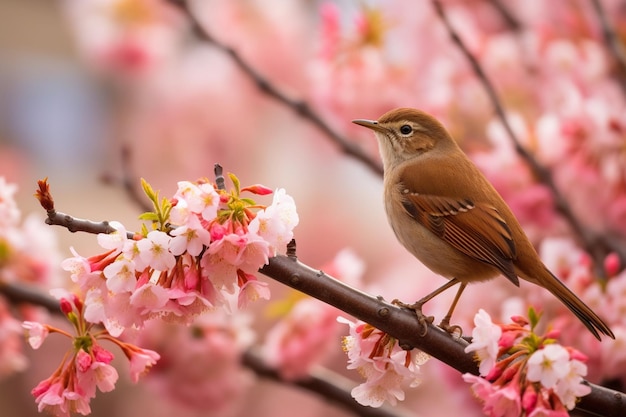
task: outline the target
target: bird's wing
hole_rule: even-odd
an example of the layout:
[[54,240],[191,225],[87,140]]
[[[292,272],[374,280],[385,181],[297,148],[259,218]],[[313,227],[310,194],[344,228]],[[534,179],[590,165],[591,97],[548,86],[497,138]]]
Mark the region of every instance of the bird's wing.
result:
[[469,199],[459,199],[414,193],[406,193],[403,204],[408,213],[423,226],[458,250],[475,259],[494,266],[500,270],[510,281],[519,287],[519,280],[514,270],[513,261],[517,255],[511,231],[505,221],[496,208],[490,205],[475,203]]

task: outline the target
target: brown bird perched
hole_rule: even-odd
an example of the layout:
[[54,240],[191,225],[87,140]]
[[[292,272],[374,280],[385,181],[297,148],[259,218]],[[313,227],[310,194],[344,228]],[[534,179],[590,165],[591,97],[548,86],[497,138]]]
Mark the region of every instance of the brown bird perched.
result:
[[400,243],[432,271],[449,279],[447,283],[411,306],[420,313],[424,303],[456,284],[460,286],[450,309],[440,325],[450,331],[450,317],[467,283],[489,280],[501,274],[518,287],[520,278],[545,288],[563,302],[599,340],[602,333],[614,339],[614,334],[599,316],[595,313],[558,279],[543,264],[513,213],[498,193],[437,120],[424,112],[409,108],[399,108],[382,115],[377,121],[359,119],[352,122],[373,130],[378,141],[384,168],[384,203],[389,222]]

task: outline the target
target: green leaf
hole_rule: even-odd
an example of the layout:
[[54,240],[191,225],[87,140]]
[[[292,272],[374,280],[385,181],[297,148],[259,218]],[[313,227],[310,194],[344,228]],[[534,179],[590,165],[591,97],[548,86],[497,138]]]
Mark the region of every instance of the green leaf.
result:
[[158,222],[159,220],[159,218],[157,214],[153,212],[143,212],[139,217],[140,220]]
[[242,198],[239,200],[245,203],[249,206],[253,206],[257,204],[256,203],[253,199],[249,198]]
[[235,188],[236,194],[238,197],[240,194],[240,182],[238,178],[232,173],[228,173],[228,175],[232,182]]
[[150,184],[143,178],[141,178],[141,185],[144,192],[149,199],[154,202],[156,194]]
[[534,330],[538,323],[540,319],[541,315],[536,313],[536,312],[533,307],[529,307],[528,314],[529,321],[531,329],[532,330]]

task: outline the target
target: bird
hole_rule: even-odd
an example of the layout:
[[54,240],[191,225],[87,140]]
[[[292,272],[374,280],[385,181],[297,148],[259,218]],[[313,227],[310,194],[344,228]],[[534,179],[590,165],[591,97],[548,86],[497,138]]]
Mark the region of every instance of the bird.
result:
[[459,326],[450,326],[451,316],[466,286],[471,283],[487,281],[502,275],[516,286],[520,286],[520,278],[546,289],[561,301],[590,331],[600,341],[602,334],[614,339],[614,334],[604,321],[557,278],[544,264],[510,208],[493,186],[459,146],[439,121],[423,111],[411,108],[396,108],[382,115],[378,120],[356,119],[353,123],[371,129],[376,136],[383,164],[384,204],[388,221],[399,242],[429,269],[449,280],[439,288],[409,306],[420,315],[424,304],[447,289],[459,284],[456,295],[448,312],[439,325],[452,333]]

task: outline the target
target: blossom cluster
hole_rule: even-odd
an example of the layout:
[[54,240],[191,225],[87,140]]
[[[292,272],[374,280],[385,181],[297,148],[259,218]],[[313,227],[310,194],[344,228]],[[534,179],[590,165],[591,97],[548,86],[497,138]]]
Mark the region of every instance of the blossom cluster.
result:
[[529,311],[529,321],[519,316],[512,317],[512,323],[505,325],[494,324],[488,313],[481,309],[475,316],[475,327],[472,333],[472,342],[466,347],[465,352],[473,352],[480,363],[479,370],[480,376],[465,373],[462,379],[472,384],[472,389],[477,398],[482,402],[484,413],[492,417],[539,416],[545,415],[567,417],[568,411],[574,408],[579,397],[589,394],[592,389],[582,381],[587,372],[587,357],[575,349],[557,344],[558,332],[552,331],[540,337],[534,330],[539,319],[533,309]]
[[140,348],[112,337],[105,331],[90,323],[85,318],[86,305],[79,297],[61,290],[55,290],[54,294],[60,298],[61,311],[72,325],[75,332],[73,335],[61,329],[52,326],[26,320],[22,325],[26,329],[28,342],[33,349],[38,349],[50,333],[58,333],[72,339],[71,349],[50,377],[40,382],[32,391],[40,412],[45,410],[56,416],[70,416],[72,412],[87,415],[91,412],[89,401],[96,396],[96,388],[103,392],[108,392],[114,389],[118,376],[116,369],[110,364],[115,356],[101,345],[100,341],[107,340],[116,344],[130,361],[130,374],[132,382],[137,382],[138,378],[159,359],[159,355],[153,351]]
[[348,356],[348,369],[355,369],[365,378],[365,382],[355,387],[351,393],[354,399],[362,405],[374,407],[380,407],[386,402],[392,405],[396,405],[399,399],[401,401],[405,399],[404,386],[415,387],[421,383],[420,374],[420,367],[429,360],[430,356],[417,349],[403,350],[396,339],[366,323],[360,322],[353,322],[339,316],[338,321],[348,325],[350,329],[349,335],[343,338],[343,348]]
[[237,307],[242,308],[258,298],[269,298],[268,284],[258,280],[254,274],[291,240],[298,218],[293,200],[283,189],[278,189],[269,207],[258,205],[251,199],[240,195],[246,192],[262,195],[271,194],[271,190],[259,185],[241,188],[236,176],[230,175],[235,188],[228,192],[205,180],[195,182],[181,181],[173,198],[159,200],[159,196],[147,183],[143,182],[144,190],[155,206],[154,212],[144,213],[141,218],[152,222],[151,230],[144,226],[142,233],[129,236],[123,224],[111,222],[116,232],[98,235],[98,242],[108,252],[87,258],[76,254],[62,263],[84,295],[86,306],[85,317],[91,323],[102,323],[111,335],[118,336],[125,330],[141,328],[145,320],[157,317],[176,322],[189,323],[198,315],[216,307],[232,308],[232,299],[237,298]]
[[[107,252],[87,258],[76,254],[61,263],[76,285],[75,294],[60,289],[52,292],[59,297],[62,311],[75,330],[75,336],[55,327],[32,321],[24,322],[30,345],[37,350],[49,333],[60,333],[72,339],[72,347],[56,371],[32,390],[41,411],[46,410],[57,416],[67,416],[74,411],[85,415],[90,413],[89,400],[95,396],[96,387],[103,392],[112,390],[119,376],[110,363],[114,356],[99,343],[105,340],[117,345],[130,361],[131,381],[136,382],[140,374],[157,362],[159,354],[123,341],[122,337],[138,336],[148,320],[159,318],[161,322],[195,324],[196,333],[204,333],[203,356],[214,350],[210,363],[212,378],[206,378],[206,386],[199,385],[195,366],[186,366],[189,372],[181,374],[181,378],[194,373],[195,392],[211,392],[214,406],[220,403],[223,409],[244,387],[247,376],[240,372],[240,354],[250,343],[249,330],[236,332],[231,320],[199,319],[201,313],[211,312],[214,319],[220,311],[223,316],[259,298],[270,298],[267,283],[259,282],[254,274],[291,240],[298,220],[293,199],[279,188],[270,205],[264,206],[241,194],[269,195],[273,192],[260,184],[241,188],[238,178],[230,173],[233,189],[227,192],[223,182],[219,186],[202,179],[196,182],[180,181],[174,197],[161,199],[148,183],[142,182],[144,190],[155,209],[139,216],[150,225],[144,224],[140,233],[129,233],[121,223],[111,221],[112,233],[100,233],[96,240]],[[189,356],[169,355],[169,370],[184,367]],[[187,406],[194,407],[193,398],[207,398],[187,392]],[[218,379],[222,385],[221,390],[212,388]],[[167,378],[171,393],[173,379]],[[177,367],[174,359],[185,362]],[[219,354],[223,357],[221,361],[214,362]],[[39,192],[45,194],[47,187],[42,187]],[[184,384],[178,383],[179,394]]]

